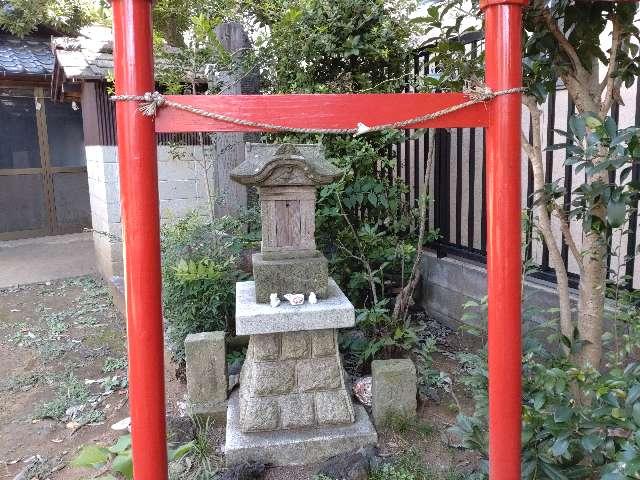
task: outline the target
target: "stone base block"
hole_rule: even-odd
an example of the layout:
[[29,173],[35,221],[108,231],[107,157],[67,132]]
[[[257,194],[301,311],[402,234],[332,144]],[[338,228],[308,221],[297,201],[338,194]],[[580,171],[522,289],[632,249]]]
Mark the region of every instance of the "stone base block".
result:
[[327,297],[328,277],[328,260],[323,256],[289,259],[267,260],[261,253],[257,253],[252,256],[253,272],[255,283],[256,303],[269,303],[269,297],[272,292],[281,295],[289,293],[302,293],[307,295],[311,292],[315,292],[319,299]]
[[240,411],[238,397],[238,393],[234,392],[230,397],[227,418],[225,453],[226,466],[252,461],[260,462],[278,466],[310,464],[325,460],[333,456],[365,446],[376,444],[378,440],[376,432],[364,408],[360,405],[355,405],[355,423],[337,426],[317,427],[313,429],[300,431],[291,430],[257,433],[241,433],[239,422]]
[[211,426],[218,427],[225,426],[227,419],[227,412],[228,408],[227,401],[220,403],[187,403],[187,411],[189,415],[196,420],[200,420],[203,422],[214,422]]

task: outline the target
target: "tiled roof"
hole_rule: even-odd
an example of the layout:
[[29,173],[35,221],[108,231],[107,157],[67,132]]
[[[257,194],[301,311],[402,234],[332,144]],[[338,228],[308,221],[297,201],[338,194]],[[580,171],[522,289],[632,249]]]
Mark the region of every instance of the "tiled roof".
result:
[[57,37],[52,39],[52,43],[58,64],[62,70],[66,79],[80,80],[101,79],[106,77],[113,69],[113,55],[112,30],[107,27],[94,25],[82,29],[78,37]]
[[[52,37],[52,46],[55,53],[57,65],[62,72],[64,79],[71,80],[94,80],[106,78],[113,70],[113,45],[111,28],[97,25],[82,28],[78,37]],[[156,58],[156,67],[170,64],[170,60],[166,58]],[[204,71],[197,74],[199,82],[207,82],[207,76]],[[175,52],[174,48],[166,46],[166,51],[170,53]],[[186,77],[190,72],[185,72]]]
[[54,59],[51,49],[49,41],[36,38],[26,38],[22,39],[6,35],[0,35],[0,76],[23,75],[51,75],[53,70]]

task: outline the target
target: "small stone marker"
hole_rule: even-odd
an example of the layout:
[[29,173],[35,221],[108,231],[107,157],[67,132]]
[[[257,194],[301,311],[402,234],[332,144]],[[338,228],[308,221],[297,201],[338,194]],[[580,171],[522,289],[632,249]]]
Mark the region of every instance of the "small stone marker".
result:
[[225,332],[221,331],[205,332],[188,335],[185,341],[186,370],[189,412],[193,415],[212,418],[216,425],[223,425],[226,421],[227,399],[226,355],[225,344]]
[[390,416],[395,415],[411,418],[416,416],[417,404],[417,377],[415,365],[408,359],[394,359],[392,360],[376,360],[372,362],[372,412],[375,424],[379,427],[384,426]]

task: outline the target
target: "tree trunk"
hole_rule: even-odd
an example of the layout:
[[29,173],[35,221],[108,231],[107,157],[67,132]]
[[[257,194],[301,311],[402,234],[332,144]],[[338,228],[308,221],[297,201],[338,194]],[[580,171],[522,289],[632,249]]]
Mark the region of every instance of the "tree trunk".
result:
[[[589,366],[598,369],[602,358],[602,344],[604,305],[606,291],[607,245],[603,234],[591,230],[584,231],[582,249],[582,268],[579,285],[579,296],[577,326],[580,340],[585,342],[576,359],[583,368]],[[568,93],[573,99],[579,113],[594,112],[599,112],[606,101],[602,99],[597,86],[599,82],[598,61],[594,58],[589,74],[578,84],[567,84]],[[607,173],[603,172],[586,178],[586,184],[592,184],[598,181],[609,183]],[[593,213],[598,216],[604,221],[606,216],[604,206],[595,206]],[[594,163],[598,164],[598,159],[594,159]]]
[[606,272],[606,265],[607,251],[605,242],[601,235],[596,232],[589,232],[584,236],[583,245],[584,254],[583,259],[584,270],[580,278],[579,291],[579,305],[578,328],[580,339],[585,343],[579,355],[579,361],[582,366],[590,366],[597,369],[600,365],[602,354],[602,343]]
[[[577,110],[581,114],[592,112],[604,119],[618,95],[622,79],[616,72],[622,65],[618,56],[620,51],[626,49],[632,35],[628,27],[629,19],[620,16],[619,12],[612,12],[606,20],[611,23],[611,47],[608,52],[608,61],[602,60],[608,66],[604,79],[600,79],[599,69],[600,60],[596,54],[579,55],[575,43],[580,41],[579,34],[573,39],[564,28],[562,16],[553,11],[544,0],[533,0],[531,12],[540,32],[550,33],[557,48],[552,60],[554,70],[562,79]],[[566,213],[560,205],[553,205],[553,209],[559,215],[565,236],[571,239],[568,245],[580,268],[579,298],[577,324],[580,340],[584,342],[582,349],[575,359],[581,366],[599,368],[602,357],[602,340],[606,286],[608,239],[606,233],[592,229],[592,224],[587,231],[583,228],[582,249],[578,249],[571,235]],[[545,233],[548,228],[544,214],[540,226],[549,249],[550,260],[560,278],[563,272],[554,263],[556,245],[553,236],[549,239]],[[606,206],[599,200],[585,213],[598,217],[606,226]],[[597,182],[609,183],[608,172],[600,172],[594,175],[588,175],[584,182],[588,185],[593,185]],[[533,164],[538,158],[534,146],[525,141],[525,148]],[[598,164],[607,158],[608,152],[604,148],[592,162]],[[541,157],[538,165],[542,171]],[[537,109],[535,101],[532,106]],[[540,135],[534,135],[534,140]]]

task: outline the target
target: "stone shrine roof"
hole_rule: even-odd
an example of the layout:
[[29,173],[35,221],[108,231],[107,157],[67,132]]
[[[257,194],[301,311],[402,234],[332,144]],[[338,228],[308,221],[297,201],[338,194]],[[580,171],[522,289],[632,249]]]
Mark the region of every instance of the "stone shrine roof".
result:
[[248,143],[245,148],[245,161],[236,167],[230,174],[232,179],[240,184],[262,186],[286,185],[290,186],[303,185],[322,185],[330,183],[341,175],[342,171],[325,159],[322,147],[316,144],[268,144]]

